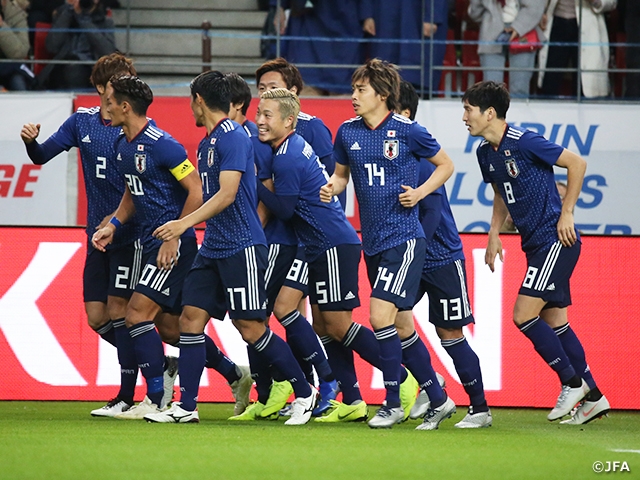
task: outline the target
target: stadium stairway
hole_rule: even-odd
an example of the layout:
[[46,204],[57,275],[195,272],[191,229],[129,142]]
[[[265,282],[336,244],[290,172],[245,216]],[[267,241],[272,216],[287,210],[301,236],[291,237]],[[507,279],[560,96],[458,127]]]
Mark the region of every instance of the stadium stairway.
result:
[[[139,74],[145,78],[155,78],[166,83],[173,78],[179,81],[185,78],[190,78],[201,72],[203,34],[201,28],[202,22],[211,22],[211,68],[223,71],[233,71],[250,77],[261,63],[259,35],[267,13],[258,9],[258,0],[182,0],[178,2],[171,0],[131,0],[122,2],[122,8],[113,11],[113,19],[118,29],[126,29],[128,17],[131,31],[122,30],[116,33],[116,42],[119,49],[132,57],[135,61]],[[130,11],[126,9],[130,2]]]

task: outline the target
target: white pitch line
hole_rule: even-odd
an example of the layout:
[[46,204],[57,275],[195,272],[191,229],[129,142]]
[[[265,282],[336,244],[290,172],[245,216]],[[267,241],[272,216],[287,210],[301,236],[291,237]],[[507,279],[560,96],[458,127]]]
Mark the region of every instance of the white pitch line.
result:
[[640,454],[640,450],[626,449],[610,449],[610,451],[620,453],[633,453]]

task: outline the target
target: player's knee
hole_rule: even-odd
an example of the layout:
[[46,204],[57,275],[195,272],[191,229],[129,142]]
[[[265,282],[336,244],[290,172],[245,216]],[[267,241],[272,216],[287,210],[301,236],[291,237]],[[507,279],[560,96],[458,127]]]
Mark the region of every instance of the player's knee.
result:
[[463,337],[463,333],[462,328],[446,328],[436,327],[436,331],[438,336],[441,340],[451,340],[461,338]]
[[256,320],[233,320],[233,324],[239,332],[245,342],[251,345],[255,344],[260,338],[264,333],[266,329],[265,322]]

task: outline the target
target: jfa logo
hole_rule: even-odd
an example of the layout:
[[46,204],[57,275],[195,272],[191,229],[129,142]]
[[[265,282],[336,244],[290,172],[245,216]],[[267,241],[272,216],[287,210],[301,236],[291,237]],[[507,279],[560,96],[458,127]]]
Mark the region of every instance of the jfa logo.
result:
[[519,174],[519,169],[515,161],[516,160],[512,158],[505,160],[505,165],[507,169],[508,175],[513,178],[516,178]]
[[398,140],[384,140],[384,155],[387,159],[391,160],[395,159],[398,155],[398,151],[399,149],[398,144]]
[[135,154],[135,166],[136,170],[140,173],[143,173],[146,169],[146,154],[142,153],[144,154]]
[[207,159],[207,163],[208,167],[212,167],[212,166],[214,162],[214,155],[215,149],[213,148],[209,148],[208,151]]

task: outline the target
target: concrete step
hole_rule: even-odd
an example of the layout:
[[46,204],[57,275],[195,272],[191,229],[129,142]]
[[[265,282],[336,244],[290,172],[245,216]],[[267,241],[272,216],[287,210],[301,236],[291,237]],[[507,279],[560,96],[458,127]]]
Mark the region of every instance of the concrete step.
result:
[[[161,9],[165,9],[177,11],[180,10],[204,10],[208,9],[223,10],[258,10],[258,0],[180,0],[180,3],[173,0],[129,0],[131,9],[137,9],[137,8],[154,10]],[[126,0],[120,3],[125,11],[128,2]]]
[[[134,64],[138,72],[141,76],[148,75],[190,75],[194,76],[202,72],[202,60],[200,56],[181,56],[180,58],[149,55],[133,55]],[[244,77],[253,77],[257,68],[265,61],[259,57],[213,57],[210,66],[212,70],[218,70],[224,72],[235,72]]]
[[[125,31],[116,31],[116,44],[118,49],[131,55],[145,55],[172,56],[180,58],[191,56],[202,57],[202,34],[196,31],[182,32],[178,30],[171,32],[161,29],[150,29],[143,31],[131,31],[127,48],[127,36]],[[211,32],[222,36],[211,38],[211,54],[221,57],[256,57],[260,55],[260,31],[238,31],[221,29]],[[231,35],[241,35],[241,37],[235,37]]]
[[[210,10],[176,10],[172,11],[132,9],[130,13],[130,21],[132,27],[199,28],[204,21],[209,21],[213,28],[240,29],[255,29],[260,30],[263,26],[267,12],[234,10],[228,11]],[[113,19],[117,27],[124,27],[127,23],[127,13],[126,9],[113,10]]]

